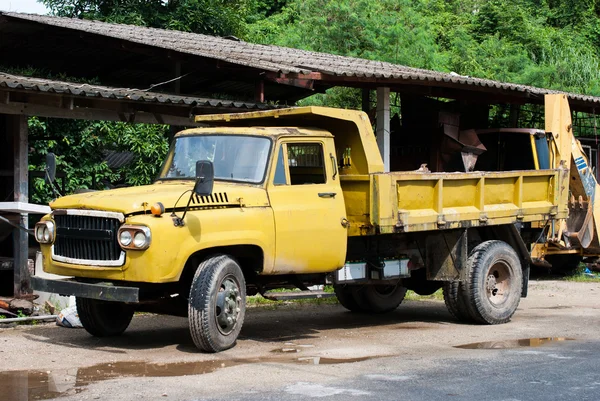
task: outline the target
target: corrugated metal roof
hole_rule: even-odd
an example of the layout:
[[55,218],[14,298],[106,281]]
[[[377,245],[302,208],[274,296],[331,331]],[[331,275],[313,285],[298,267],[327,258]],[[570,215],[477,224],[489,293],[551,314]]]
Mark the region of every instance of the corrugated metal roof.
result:
[[171,94],[143,91],[138,89],[118,88],[95,85],[83,84],[20,76],[0,72],[0,88],[7,88],[15,90],[21,90],[64,94],[85,97],[98,97],[107,99],[126,100],[137,102],[142,102],[189,106],[245,109],[254,110],[261,110],[270,109],[273,107],[266,104],[242,102],[228,100],[210,99],[175,95]]
[[[380,83],[384,85],[389,81],[419,84],[419,81],[438,82],[440,85],[466,89],[470,87],[493,88],[503,91],[516,92],[529,96],[539,98],[548,93],[566,93],[522,85],[464,76],[421,69],[390,63],[275,46],[261,45],[192,33],[94,21],[8,12],[2,14],[7,16],[62,28],[71,29],[104,36],[208,58],[270,72],[307,74],[319,73],[335,77],[351,77],[364,78],[366,82]],[[600,103],[600,98],[591,96],[567,93],[569,98],[581,102],[596,104]]]

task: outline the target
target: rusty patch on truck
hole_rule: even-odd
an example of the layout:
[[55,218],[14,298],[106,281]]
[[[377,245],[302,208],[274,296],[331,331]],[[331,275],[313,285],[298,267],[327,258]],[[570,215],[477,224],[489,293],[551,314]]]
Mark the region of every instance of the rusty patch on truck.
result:
[[82,368],[56,369],[51,371],[31,370],[0,372],[0,388],[2,388],[2,399],[18,401],[44,400],[73,395],[81,393],[87,385],[106,380],[133,377],[174,377],[207,374],[226,368],[241,365],[257,363],[275,363],[313,365],[327,365],[359,362],[384,356],[371,356],[355,358],[332,358],[316,356],[308,356],[300,357],[293,355],[261,358],[235,359],[168,363],[124,362],[104,363]]

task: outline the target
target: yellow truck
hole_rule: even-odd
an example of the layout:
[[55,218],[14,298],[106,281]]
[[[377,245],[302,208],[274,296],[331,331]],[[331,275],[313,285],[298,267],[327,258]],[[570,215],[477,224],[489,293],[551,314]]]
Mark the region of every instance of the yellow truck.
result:
[[[496,325],[509,321],[527,290],[531,244],[524,241],[519,231],[539,229],[568,218],[569,167],[565,162],[506,171],[491,166],[487,171],[477,171],[478,162],[486,162],[486,150],[472,133],[436,144],[441,158],[463,160],[464,170],[430,172],[426,166],[416,166],[414,171],[386,172],[368,116],[362,112],[318,107],[302,107],[246,113],[199,116],[195,120],[207,126],[178,132],[157,179],[152,185],[64,196],[51,203],[52,212],[35,226],[35,235],[42,248],[44,271],[70,278],[59,280],[33,278],[34,289],[76,296],[79,316],[85,329],[94,336],[120,335],[128,326],[135,310],[187,316],[192,340],[202,351],[217,352],[234,346],[244,320],[246,296],[284,287],[305,290],[310,286],[331,283],[339,302],[350,311],[380,313],[394,310],[402,301],[408,288],[420,293],[431,293],[442,287],[449,312],[462,321]],[[549,153],[556,154],[555,132],[544,138]],[[556,101],[566,103],[566,97],[557,95]]]

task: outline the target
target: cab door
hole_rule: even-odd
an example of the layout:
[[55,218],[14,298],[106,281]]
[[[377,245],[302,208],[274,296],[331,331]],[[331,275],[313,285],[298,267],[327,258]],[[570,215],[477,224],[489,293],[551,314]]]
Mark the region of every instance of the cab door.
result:
[[275,221],[275,259],[272,274],[300,274],[332,271],[344,265],[347,243],[347,233],[343,223],[346,216],[344,198],[341,189],[334,149],[333,138],[296,139],[286,138],[277,143],[272,172],[268,188],[268,194]]

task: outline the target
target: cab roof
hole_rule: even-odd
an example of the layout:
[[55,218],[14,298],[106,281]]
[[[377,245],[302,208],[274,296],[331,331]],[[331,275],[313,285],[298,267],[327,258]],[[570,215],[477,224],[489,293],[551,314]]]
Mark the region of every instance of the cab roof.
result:
[[195,128],[187,129],[177,133],[175,137],[179,137],[206,134],[229,135],[245,135],[270,137],[274,138],[288,136],[300,136],[323,137],[332,137],[331,133],[325,130],[319,128],[305,127],[265,127],[261,126],[243,127],[237,127],[223,126],[220,124],[222,126]]

